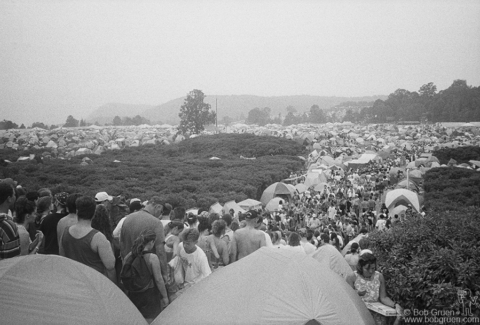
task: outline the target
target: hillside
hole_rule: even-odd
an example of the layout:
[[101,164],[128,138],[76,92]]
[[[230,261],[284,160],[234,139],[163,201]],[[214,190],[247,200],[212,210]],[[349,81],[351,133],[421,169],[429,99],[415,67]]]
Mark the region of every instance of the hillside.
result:
[[[231,95],[227,96],[223,95],[212,95],[206,94],[205,102],[209,103],[215,110],[215,102],[217,99],[218,107],[218,116],[219,120],[226,116],[231,118],[240,120],[245,118],[250,110],[256,107],[260,108],[267,107],[271,108],[273,117],[281,113],[283,117],[287,114],[286,107],[291,106],[295,107],[298,112],[303,112],[309,110],[312,105],[317,105],[323,109],[327,109],[346,101],[367,101],[372,102],[378,99],[385,99],[385,96],[347,97],[332,97],[303,95],[291,96],[280,96],[270,97],[247,95]],[[161,105],[144,111],[141,115],[153,121],[161,120],[166,123],[178,123],[179,119],[178,114],[180,107],[183,103],[184,98],[177,98]]]
[[145,111],[155,107],[151,105],[139,105],[129,104],[113,103],[109,103],[99,107],[88,116],[86,120],[90,123],[94,123],[97,122],[102,125],[108,123],[112,123],[114,116],[125,117],[133,117],[137,115],[141,115]]

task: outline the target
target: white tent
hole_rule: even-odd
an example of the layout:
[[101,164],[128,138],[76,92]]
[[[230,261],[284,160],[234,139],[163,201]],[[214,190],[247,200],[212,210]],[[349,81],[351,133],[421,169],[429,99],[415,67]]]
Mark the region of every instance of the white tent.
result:
[[33,324],[87,324],[91,325],[116,324],[148,324],[137,309],[123,292],[105,276],[92,268],[67,258],[54,255],[29,255],[0,261],[0,286],[2,293],[0,297],[0,324],[20,324],[24,325]]
[[263,247],[244,258],[215,272],[182,294],[165,309],[154,321],[151,325],[170,324],[230,324],[287,325],[320,324],[324,325],[365,324],[375,324],[365,304],[354,290],[340,277],[328,268],[302,253],[291,250]]
[[262,204],[262,202],[252,199],[247,199],[238,203],[238,204],[242,209],[247,210],[259,208],[261,208]]
[[225,213],[229,213],[230,210],[233,209],[235,213],[235,215],[238,215],[238,212],[242,213],[247,212],[242,208],[233,200],[225,203],[223,207],[223,212]]
[[395,189],[387,192],[385,199],[385,204],[390,211],[395,207],[401,204],[406,205],[411,204],[413,208],[418,212],[420,211],[420,207],[418,195],[414,192],[406,189]]

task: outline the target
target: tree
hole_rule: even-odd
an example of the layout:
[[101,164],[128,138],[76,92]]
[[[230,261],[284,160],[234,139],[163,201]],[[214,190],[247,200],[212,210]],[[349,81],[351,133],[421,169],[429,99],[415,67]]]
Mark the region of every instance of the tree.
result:
[[287,114],[288,113],[297,113],[297,111],[295,107],[290,105],[286,107]]
[[181,120],[178,129],[182,134],[189,133],[193,134],[197,134],[204,130],[204,126],[211,123],[214,123],[216,119],[216,113],[210,110],[211,106],[207,103],[204,103],[204,98],[206,97],[201,90],[194,89],[194,90],[190,92],[184,100],[184,104],[181,106],[179,116]]
[[79,125],[80,127],[84,127],[87,126],[87,122],[85,120],[81,119]]
[[246,123],[251,124],[256,124],[260,126],[266,125],[267,124],[271,122],[270,117],[271,110],[269,107],[265,107],[261,109],[257,107],[249,111],[248,116],[246,120]]
[[9,120],[5,120],[4,118],[4,120],[0,122],[0,129],[5,130],[11,129],[15,129],[18,128],[18,125],[15,123]]
[[41,122],[34,122],[31,127],[31,128],[35,128],[35,127],[44,129],[48,130],[50,128],[47,125]]
[[114,126],[118,126],[122,125],[122,121],[120,117],[119,116],[115,116],[113,120],[113,122],[112,120]]
[[72,115],[70,115],[67,117],[66,124],[65,122],[64,127],[78,127],[79,123],[79,121],[75,119]]
[[24,124],[22,123],[20,127],[20,129],[25,129],[26,128]]
[[320,109],[318,105],[312,105],[310,109],[310,123],[325,123],[326,121],[326,117],[324,111],[321,109]]
[[436,93],[437,87],[431,82],[429,83],[424,85],[420,87],[419,92],[420,96],[425,97],[433,97]]

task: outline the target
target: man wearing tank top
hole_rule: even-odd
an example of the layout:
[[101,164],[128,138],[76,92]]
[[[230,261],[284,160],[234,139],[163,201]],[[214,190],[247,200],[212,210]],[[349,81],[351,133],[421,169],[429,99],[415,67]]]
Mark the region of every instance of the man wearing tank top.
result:
[[84,196],[77,198],[76,203],[78,221],[77,223],[64,229],[59,248],[60,255],[69,258],[93,268],[108,277],[112,282],[116,283],[115,260],[111,245],[105,236],[100,232],[91,227],[91,221],[95,213],[96,205],[94,198]]

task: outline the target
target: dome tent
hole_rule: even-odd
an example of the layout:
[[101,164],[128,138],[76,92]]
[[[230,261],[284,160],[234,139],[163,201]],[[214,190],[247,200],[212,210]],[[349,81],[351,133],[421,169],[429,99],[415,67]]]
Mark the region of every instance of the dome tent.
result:
[[374,324],[372,316],[359,296],[342,278],[312,258],[301,253],[286,249],[275,249],[264,247],[244,258],[219,270],[189,289],[174,301],[154,320],[153,325],[168,324],[283,324],[295,325],[306,324],[338,325],[342,324]]
[[403,189],[396,189],[388,192],[385,197],[385,204],[389,210],[390,210],[397,206],[401,205],[408,206],[410,203],[415,211],[420,212],[420,202],[417,194],[411,190]]
[[145,319],[122,291],[106,277],[90,267],[63,257],[52,255],[29,255],[0,261],[0,286],[5,294],[0,295],[0,319],[3,324],[90,324],[147,324]]

